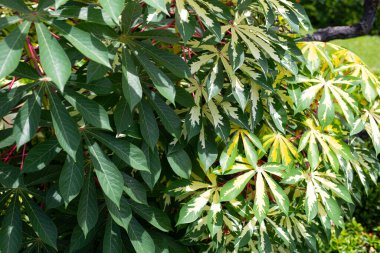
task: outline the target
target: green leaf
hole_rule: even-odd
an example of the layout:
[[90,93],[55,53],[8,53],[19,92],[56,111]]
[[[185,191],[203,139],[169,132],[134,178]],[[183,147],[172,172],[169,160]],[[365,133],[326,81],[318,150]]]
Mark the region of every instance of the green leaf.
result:
[[123,177],[121,173],[115,165],[111,162],[107,156],[96,142],[90,141],[92,142],[88,142],[88,147],[95,170],[96,175],[99,181],[101,187],[105,195],[119,207],[121,195],[122,195],[124,182]]
[[120,200],[120,208],[113,203],[109,198],[105,197],[107,208],[112,218],[115,222],[117,224],[125,229],[125,231],[128,231],[129,224],[132,218],[132,212],[127,200],[122,196]]
[[[66,206],[79,194],[83,184],[84,178],[84,170],[83,157],[79,158],[76,163],[70,156],[67,156],[64,164],[61,171],[59,179],[59,191],[61,195],[64,200]],[[78,155],[82,153],[78,152]]]
[[[25,93],[26,88],[23,86],[21,87],[17,87],[0,93],[0,105],[1,103],[0,112],[0,118],[4,117],[11,110],[16,106],[23,97]],[[31,87],[26,87],[29,88]]]
[[163,12],[167,15],[169,15],[169,14],[166,8],[166,1],[164,0],[144,0],[145,3],[153,7],[154,8]]
[[110,217],[109,219],[107,219],[104,235],[103,240],[103,253],[120,253],[122,252],[123,244],[119,227]]
[[134,249],[135,249],[136,253],[156,252],[155,251],[155,245],[151,237],[148,232],[144,229],[144,227],[140,225],[136,219],[132,217],[128,227],[128,231],[127,232]]
[[111,68],[108,56],[108,51],[104,44],[99,40],[91,34],[80,29],[69,25],[62,21],[55,20],[53,23],[54,27],[60,32],[61,32],[66,39],[85,56],[94,61],[107,67]]
[[17,193],[8,206],[5,214],[2,218],[2,222],[0,230],[0,252],[9,253],[17,253],[21,249],[23,236],[22,231],[22,221],[20,211],[20,207],[18,201],[18,196]]
[[33,201],[28,198],[23,198],[23,202],[25,207],[26,213],[32,226],[34,230],[38,236],[43,242],[57,250],[57,228],[53,222]]
[[143,171],[140,172],[142,177],[144,181],[149,187],[152,190],[158,181],[160,177],[161,171],[161,163],[159,155],[157,148],[153,150],[152,150],[144,143],[142,147],[142,149],[146,157],[148,162],[149,172]]
[[33,93],[24,104],[18,113],[16,117],[14,122],[13,133],[17,137],[16,141],[17,147],[19,147],[26,143],[30,141],[36,132],[38,127],[41,113],[41,96],[40,91]]
[[43,68],[46,73],[53,81],[57,85],[61,92],[63,92],[65,86],[71,75],[71,64],[70,60],[65,52],[61,46],[58,42],[50,33],[48,29],[44,24],[40,23],[35,23],[36,31],[37,31],[40,53],[41,64]]
[[168,70],[175,75],[180,78],[187,78],[191,76],[191,74],[190,69],[188,65],[182,58],[177,55],[171,53],[150,45],[146,43],[142,42],[135,42],[134,45],[137,45],[143,52],[151,57],[154,61],[163,66]]
[[124,192],[133,200],[138,203],[148,205],[147,198],[146,190],[144,186],[139,181],[132,177],[127,175],[128,174],[123,173],[124,182],[125,184],[124,188]]
[[64,98],[80,112],[85,121],[96,127],[112,131],[109,121],[108,115],[106,110],[99,104],[93,100],[87,98],[87,96],[84,96],[74,91],[68,89],[65,91]]
[[62,149],[61,149],[57,140],[55,139],[49,139],[49,140],[34,146],[28,153],[28,155],[25,160],[24,164],[23,173],[29,173],[39,171],[45,168],[58,154]]
[[152,81],[155,87],[160,93],[163,96],[167,99],[172,103],[174,104],[176,92],[175,86],[172,80],[165,74],[155,65],[148,59],[144,52],[139,50],[135,50],[134,53],[136,57],[141,64],[142,65]]
[[128,202],[132,209],[135,213],[155,227],[164,232],[172,231],[172,228],[170,219],[167,214],[163,211],[155,207],[139,204],[132,201],[128,201]]
[[47,88],[49,97],[51,114],[54,128],[58,141],[63,149],[73,158],[76,159],[76,153],[78,149],[79,145],[81,141],[81,137],[78,130],[78,127],[69,114],[66,109],[63,105],[59,97],[49,88]]
[[193,198],[180,209],[179,216],[177,224],[177,226],[180,224],[192,223],[193,222],[199,218],[207,203],[208,203],[211,196],[213,190],[211,189],[208,190]]
[[132,167],[137,170],[143,171],[150,172],[147,162],[147,160],[143,152],[137,146],[122,139],[118,139],[109,134],[94,130],[88,130],[88,133],[95,137],[99,141],[105,145],[110,149],[120,158],[126,163]]
[[167,159],[171,167],[175,173],[176,174],[180,177],[184,178],[189,179],[191,174],[192,168],[192,163],[189,156],[188,155],[183,149],[167,154]]
[[22,18],[18,16],[7,16],[9,17],[4,17],[0,18],[0,29],[2,29],[11,25],[15,24],[20,21],[22,20]]
[[308,151],[307,155],[309,163],[310,163],[310,167],[312,170],[316,169],[319,164],[320,153],[319,152],[318,144],[317,144],[315,136],[313,134],[311,135],[310,135]]
[[213,138],[207,138],[207,136],[205,140],[204,147],[201,142],[198,142],[198,146],[197,148],[199,161],[205,171],[207,171],[214,163],[217,160],[218,156],[218,152],[217,147],[215,141],[211,139]]
[[[29,30],[31,23],[25,20],[24,22],[12,31],[5,39],[0,42],[0,79],[12,73],[17,67],[21,58],[24,46],[25,40]],[[1,0],[0,5],[3,1],[8,2],[8,0]]]
[[252,170],[245,173],[239,176],[234,179],[228,181],[222,188],[220,192],[221,197],[221,201],[230,201],[236,198],[243,190],[246,186],[250,179],[255,175],[256,171]]
[[155,117],[153,112],[149,105],[143,100],[142,100],[138,107],[139,115],[139,120],[140,130],[144,140],[149,146],[152,149],[154,149],[157,143],[159,136],[159,131]]
[[129,128],[132,125],[133,121],[133,116],[131,112],[131,110],[127,103],[125,99],[122,98],[118,103],[114,111],[114,120],[117,132],[117,134],[119,134],[123,132]]
[[253,209],[255,216],[258,220],[260,222],[262,222],[266,216],[269,209],[269,200],[268,196],[266,192],[266,188],[264,180],[262,173],[258,173],[257,175],[255,187],[255,199]]
[[116,24],[119,24],[119,17],[123,10],[125,1],[123,0],[99,0],[99,2],[102,6],[106,13],[108,13],[108,15],[112,17],[112,18]]
[[[95,6],[82,7],[78,6],[67,6],[55,11],[50,11],[50,15],[55,17],[59,17],[72,18],[83,20],[89,22],[103,25],[107,25],[112,27],[116,25],[115,24],[112,19],[105,11],[95,7]],[[57,5],[59,5],[58,0],[54,0],[56,1],[56,9],[58,9]],[[59,0],[60,2],[64,1],[68,1],[66,0]]]
[[142,12],[142,8],[139,2],[135,1],[126,1],[124,10],[122,13],[122,20],[121,24],[123,33],[129,34],[131,30],[132,27],[136,21],[141,16]]
[[85,246],[88,246],[94,239],[96,232],[96,228],[92,229],[86,236],[83,234],[82,230],[79,225],[76,225],[73,230],[71,235],[69,249],[69,253],[77,252],[77,251],[81,249],[85,249]]
[[1,161],[0,164],[0,169],[1,167],[0,174],[0,184],[7,188],[18,188],[21,184],[22,186],[22,177],[20,177],[20,171],[19,169],[15,167],[10,165],[4,164]]
[[286,111],[283,106],[281,101],[279,99],[275,99],[271,98],[269,99],[268,100],[268,105],[270,114],[273,121],[278,130],[279,130],[283,133],[285,133],[285,129],[287,121],[287,115]]
[[27,13],[30,12],[30,11],[23,1],[21,0],[14,0],[10,1],[6,0],[0,0],[0,5],[13,9],[18,11]]
[[95,184],[94,185],[93,177],[91,173],[89,173],[84,183],[81,193],[78,205],[77,215],[77,219],[78,223],[82,230],[85,237],[87,237],[89,231],[94,228],[98,220],[98,208],[97,204]]
[[150,103],[158,115],[162,123],[167,131],[173,136],[179,139],[181,134],[181,121],[180,119],[173,109],[166,104],[160,97],[158,94],[147,90],[146,95],[148,96],[149,100]]
[[122,55],[122,69],[123,77],[122,82],[123,92],[124,96],[130,107],[131,112],[137,104],[141,101],[142,95],[142,89],[139,76],[132,56],[127,48],[123,48]]

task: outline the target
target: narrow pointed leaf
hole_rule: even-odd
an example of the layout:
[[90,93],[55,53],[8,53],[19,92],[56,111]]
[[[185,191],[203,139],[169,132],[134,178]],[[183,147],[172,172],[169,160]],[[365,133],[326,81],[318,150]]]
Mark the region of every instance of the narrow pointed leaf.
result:
[[222,188],[220,192],[221,201],[230,201],[236,198],[243,190],[246,186],[249,181],[254,176],[256,172],[253,170],[245,173],[227,182]]
[[82,190],[80,197],[78,206],[77,217],[78,223],[82,230],[85,237],[86,237],[90,230],[94,228],[98,220],[98,208],[96,196],[96,191],[94,182],[92,177],[92,173],[88,174],[84,184]]
[[30,141],[36,132],[38,127],[41,113],[41,97],[39,92],[34,92],[28,99],[21,109],[18,113],[14,123],[13,134],[17,136],[16,143],[18,147],[19,147],[26,143]]
[[122,52],[122,76],[123,74],[122,84],[124,97],[130,106],[131,112],[137,104],[141,101],[142,95],[142,88],[137,70],[132,56],[127,48],[124,48]]
[[123,243],[121,236],[121,232],[119,226],[110,218],[108,219],[107,219],[103,240],[103,253],[122,253]]
[[109,159],[100,147],[96,142],[88,142],[88,147],[95,170],[96,175],[99,181],[101,187],[105,195],[118,206],[119,206],[124,184],[123,177],[121,173],[115,165]]
[[136,252],[137,253],[155,252],[155,245],[153,240],[149,234],[144,228],[144,227],[140,225],[136,219],[132,217],[132,218],[129,224],[127,233],[130,240]]
[[109,130],[112,130],[109,121],[108,115],[106,110],[99,104],[93,100],[89,99],[85,96],[79,94],[69,89],[65,91],[64,98],[80,112],[85,121],[96,127]]
[[99,0],[99,2],[108,15],[110,15],[116,24],[119,24],[119,17],[123,10],[125,1],[123,0]]
[[27,198],[23,198],[23,202],[25,207],[26,213],[34,230],[38,236],[43,242],[57,250],[57,230],[56,226],[52,220],[31,200]]
[[139,112],[139,120],[140,130],[145,142],[148,144],[151,149],[154,149],[157,143],[159,136],[159,131],[155,117],[153,112],[149,105],[144,101],[143,101],[139,104],[138,108]]
[[91,34],[80,29],[69,25],[62,21],[54,21],[53,24],[58,31],[62,33],[67,40],[85,56],[94,61],[107,67],[111,68],[108,56],[108,50],[104,44],[99,40]]
[[48,29],[44,24],[40,23],[35,23],[39,43],[41,64],[43,68],[46,73],[53,81],[58,87],[62,92],[67,82],[70,77],[71,73],[71,63],[66,53],[58,42],[56,38],[51,35]]
[[76,153],[78,149],[81,139],[78,129],[78,127],[69,114],[59,98],[51,89],[48,89],[49,99],[50,103],[50,107],[54,129],[58,140],[61,146],[72,158],[76,159]]
[[[17,67],[21,58],[24,47],[25,40],[31,24],[29,21],[25,21],[13,30],[5,39],[0,42],[0,79],[12,73]],[[5,2],[10,2],[7,0],[1,0]]]
[[17,195],[12,200],[8,206],[6,210],[5,216],[2,217],[2,222],[0,230],[0,252],[9,253],[17,253],[21,249],[23,236],[22,233],[22,221],[21,217],[20,208]]
[[[79,159],[78,158],[76,163],[70,156],[67,156],[66,160],[61,171],[59,179],[59,191],[66,205],[66,206],[79,194],[83,184],[84,178],[84,169],[83,158]],[[80,154],[80,152],[77,153]]]

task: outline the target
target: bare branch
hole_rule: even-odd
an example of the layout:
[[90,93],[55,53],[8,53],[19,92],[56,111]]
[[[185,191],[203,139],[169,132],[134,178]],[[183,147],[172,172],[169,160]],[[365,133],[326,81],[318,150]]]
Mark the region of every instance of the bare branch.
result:
[[368,34],[371,30],[373,26],[376,19],[377,10],[380,0],[365,0],[364,5],[364,11],[363,16],[360,22],[356,24],[348,26],[334,26],[321,29],[317,30],[315,33],[308,35],[301,40],[305,41],[321,41],[325,42],[336,39],[344,39],[356,37]]

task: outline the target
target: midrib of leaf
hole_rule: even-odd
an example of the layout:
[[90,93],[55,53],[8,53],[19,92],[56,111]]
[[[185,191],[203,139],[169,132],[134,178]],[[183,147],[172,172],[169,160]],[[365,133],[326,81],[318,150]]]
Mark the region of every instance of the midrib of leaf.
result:
[[[86,229],[88,230],[87,219],[88,215],[89,205],[87,204],[89,199],[90,193],[90,186],[91,182],[88,178],[89,182],[86,185],[86,191],[87,193],[85,197],[85,209],[86,225]],[[91,174],[88,175],[91,176]],[[90,231],[86,231],[88,232]]]

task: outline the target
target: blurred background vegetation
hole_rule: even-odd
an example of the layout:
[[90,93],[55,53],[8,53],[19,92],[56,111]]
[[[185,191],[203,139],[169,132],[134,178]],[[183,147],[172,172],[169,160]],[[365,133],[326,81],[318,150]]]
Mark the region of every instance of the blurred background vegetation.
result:
[[[320,243],[321,252],[331,253],[350,252],[360,253],[363,252],[380,252],[380,192],[379,181],[378,185],[371,186],[369,190],[368,196],[363,196],[362,205],[357,207],[353,214],[353,218],[347,221],[345,230],[341,231],[338,236],[334,236],[332,241],[329,246],[321,242]],[[315,29],[324,28],[329,26],[350,25],[359,22],[363,13],[363,0],[297,0],[306,10]],[[375,24],[369,35],[350,39],[339,40],[331,41],[334,43],[350,50],[356,54],[380,77],[380,17],[379,13]]]

